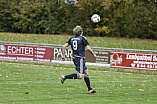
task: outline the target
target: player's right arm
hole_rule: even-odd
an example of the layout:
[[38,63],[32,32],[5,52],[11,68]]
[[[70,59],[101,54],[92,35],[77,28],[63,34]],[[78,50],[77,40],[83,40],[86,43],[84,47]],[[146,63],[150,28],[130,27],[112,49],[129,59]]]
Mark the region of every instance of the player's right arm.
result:
[[66,60],[65,59],[65,50],[68,45],[69,47],[69,44],[67,43],[65,43],[62,48],[62,53],[63,57],[62,55],[62,61]]

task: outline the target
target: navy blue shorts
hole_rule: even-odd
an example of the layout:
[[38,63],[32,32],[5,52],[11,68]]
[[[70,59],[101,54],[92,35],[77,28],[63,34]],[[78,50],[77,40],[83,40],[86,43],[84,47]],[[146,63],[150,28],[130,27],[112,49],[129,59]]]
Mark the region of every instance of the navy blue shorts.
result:
[[75,57],[74,56],[73,61],[76,67],[75,68],[78,73],[83,74],[84,74],[84,73],[87,68],[85,65],[86,61],[85,62],[85,58],[78,57]]

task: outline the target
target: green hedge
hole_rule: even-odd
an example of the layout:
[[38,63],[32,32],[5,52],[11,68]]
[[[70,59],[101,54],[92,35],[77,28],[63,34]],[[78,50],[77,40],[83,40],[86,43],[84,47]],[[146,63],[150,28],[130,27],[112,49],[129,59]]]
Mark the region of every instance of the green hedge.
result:
[[[0,31],[3,32],[31,33],[40,34],[72,34],[72,29],[77,25],[81,25],[84,29],[84,34],[88,36],[107,36],[137,38],[142,38],[157,39],[157,16],[155,2],[150,2],[150,0],[143,0],[145,1],[137,0],[78,0],[78,3],[75,5],[64,4],[63,0],[11,0],[13,1],[7,0],[0,0]],[[93,14],[98,13],[102,20],[98,23],[92,23],[90,19]]]

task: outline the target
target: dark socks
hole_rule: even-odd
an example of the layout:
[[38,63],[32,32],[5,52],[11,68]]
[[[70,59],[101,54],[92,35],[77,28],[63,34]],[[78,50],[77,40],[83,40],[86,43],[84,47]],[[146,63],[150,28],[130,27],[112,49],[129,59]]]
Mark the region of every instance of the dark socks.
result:
[[79,75],[77,74],[72,74],[71,75],[67,75],[66,74],[65,79],[79,79]]
[[90,87],[90,81],[88,76],[84,76],[84,80],[88,88],[88,92],[89,91],[93,89]]
[[[88,76],[84,76],[84,80],[88,88],[88,92],[89,91],[93,89],[90,87],[90,80]],[[69,74],[71,75],[67,75],[66,74],[65,79],[79,79],[79,75],[77,74]]]

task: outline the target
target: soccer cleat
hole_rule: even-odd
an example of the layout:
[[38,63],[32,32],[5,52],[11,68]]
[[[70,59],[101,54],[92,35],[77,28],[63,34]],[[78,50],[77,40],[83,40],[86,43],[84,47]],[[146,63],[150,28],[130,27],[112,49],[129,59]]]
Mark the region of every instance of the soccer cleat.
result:
[[63,84],[65,80],[65,76],[63,75],[61,75],[61,83]]
[[95,93],[96,93],[96,91],[92,89],[93,90],[88,91],[88,94]]

